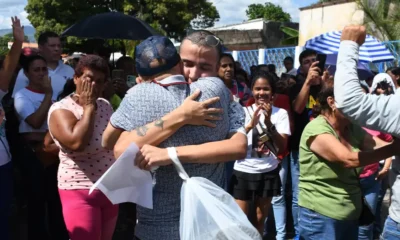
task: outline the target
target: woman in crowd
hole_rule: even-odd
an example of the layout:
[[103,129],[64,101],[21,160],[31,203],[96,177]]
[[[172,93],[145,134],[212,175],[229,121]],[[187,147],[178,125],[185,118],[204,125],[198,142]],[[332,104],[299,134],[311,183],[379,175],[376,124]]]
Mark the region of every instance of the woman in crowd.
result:
[[246,85],[249,88],[251,88],[251,83],[249,79],[249,77],[246,71],[240,68],[241,69],[236,69],[236,79],[238,83],[242,83]]
[[[89,190],[114,161],[113,153],[101,147],[102,134],[113,111],[109,102],[99,97],[103,90],[109,74],[109,69],[107,63],[103,58],[93,55],[88,55],[81,58],[75,70],[74,81],[76,88],[75,92],[63,93],[64,98],[51,106],[48,119],[49,129],[54,141],[60,149],[59,155],[60,163],[58,174],[58,184],[65,222],[71,239],[76,240],[94,239],[111,240],[115,228],[118,212],[118,206],[114,206],[101,191],[95,190],[92,194],[88,194]],[[65,86],[64,91],[73,90]]]
[[[52,102],[52,96],[53,92],[50,80],[48,76],[48,71],[47,64],[44,58],[38,55],[28,56],[24,62],[23,70],[29,81],[28,86],[18,91],[14,97],[14,105],[17,116],[19,120],[19,131],[20,139],[22,143],[24,163],[22,167],[22,174],[27,177],[28,201],[28,209],[29,235],[33,238],[46,238],[47,234],[46,226],[45,222],[48,222],[51,235],[56,238],[66,239],[65,225],[62,218],[60,201],[58,195],[56,185],[56,176],[58,160],[56,156],[44,152],[43,147],[43,142],[48,129],[47,124],[47,115]],[[48,221],[46,221],[46,206],[48,210]]]
[[[246,158],[235,162],[233,175],[231,181],[230,191],[243,211],[248,215],[252,214],[249,210],[249,201],[255,201],[256,207],[257,221],[255,225],[262,235],[264,228],[264,222],[271,204],[271,198],[281,194],[281,183],[279,173],[280,168],[279,165],[280,161],[277,156],[285,151],[288,137],[291,133],[290,129],[289,118],[286,110],[274,107],[272,101],[275,91],[273,76],[265,72],[260,71],[253,77],[252,93],[255,99],[255,103],[251,106],[245,108],[246,116],[246,122],[245,127],[248,139],[248,149]],[[261,133],[258,131],[259,127],[265,130]],[[266,142],[265,137],[269,139]]]
[[400,67],[394,67],[387,69],[386,73],[389,74],[392,80],[394,85],[395,85],[395,87],[394,91],[396,91],[400,86]]
[[11,17],[14,41],[12,46],[5,59],[0,66],[0,189],[1,193],[0,202],[0,231],[2,239],[6,240],[10,240],[9,227],[9,218],[11,211],[11,205],[13,193],[12,189],[13,175],[12,176],[13,171],[10,150],[6,137],[5,126],[6,121],[5,116],[5,112],[2,105],[2,101],[7,92],[15,70],[17,68],[19,57],[21,52],[22,44],[24,40],[24,32],[19,19],[16,17],[12,19]]
[[[364,167],[363,171],[360,175],[360,182],[362,193],[364,194],[365,198],[371,209],[375,213],[379,213],[376,217],[380,222],[380,217],[378,217],[380,214],[380,209],[381,208],[377,209],[378,197],[380,191],[381,185],[380,180],[387,177],[387,176],[392,160],[391,156],[385,160],[380,161],[385,164],[379,172],[379,163],[374,163]],[[372,224],[368,226],[360,226],[359,231],[358,240],[373,240],[373,224]],[[376,131],[370,129],[364,128],[365,131],[372,136],[377,137],[382,140],[388,143],[392,141],[392,136],[389,134],[387,134]],[[381,79],[379,73],[374,79],[373,85],[377,87],[376,81],[382,81],[385,79]],[[365,92],[365,93],[369,93],[368,87],[364,85],[361,85]],[[380,89],[386,92],[390,89]],[[374,92],[375,92],[375,89],[370,89]]]
[[358,221],[362,208],[362,194],[358,178],[360,173],[356,168],[378,162],[395,154],[394,144],[374,150],[375,146],[384,146],[386,143],[365,133],[359,126],[353,124],[342,115],[336,108],[333,92],[333,88],[328,87],[321,92],[318,100],[321,108],[321,114],[307,125],[301,137],[300,146],[299,218],[300,238],[305,240],[312,239],[338,240],[357,239],[358,233]]
[[223,80],[225,84],[231,91],[233,95],[235,101],[239,102],[243,105],[246,105],[247,100],[248,100],[251,95],[251,92],[244,82],[239,82],[235,80],[235,76],[236,72],[235,67],[235,62],[231,54],[222,54],[220,60],[220,67],[218,72],[218,76]]

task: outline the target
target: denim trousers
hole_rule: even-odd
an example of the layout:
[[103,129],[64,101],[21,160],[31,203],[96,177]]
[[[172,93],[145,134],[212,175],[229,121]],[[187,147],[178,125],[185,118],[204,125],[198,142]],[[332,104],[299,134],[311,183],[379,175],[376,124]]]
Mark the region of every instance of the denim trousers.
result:
[[298,239],[299,232],[298,221],[299,217],[298,206],[298,201],[299,187],[298,189],[299,181],[299,177],[300,173],[299,166],[299,152],[297,151],[292,151],[290,155],[290,167],[291,171],[292,187],[292,207],[293,223],[295,231],[296,236],[295,239]]
[[[274,212],[270,211],[270,214],[274,213],[274,217],[277,235],[276,236],[276,240],[284,240],[286,235],[286,216],[287,212],[286,210],[285,189],[287,177],[288,172],[289,156],[287,156],[282,160],[281,164],[281,168],[279,173],[282,185],[281,188],[281,195],[272,198],[272,207],[273,211]],[[264,226],[265,232],[266,234],[267,225]],[[265,224],[267,224],[267,218],[265,223]]]
[[[375,180],[377,173],[376,173],[364,178],[360,178],[360,183],[362,192],[365,197],[366,201],[374,214],[376,211],[377,205],[379,192],[380,190],[380,181]],[[361,240],[372,240],[373,238],[373,232],[374,224],[372,224],[368,226],[360,226],[359,229],[358,239]]]
[[320,214],[316,212],[300,206],[299,209],[299,228],[300,240],[356,240],[358,235],[358,220],[337,220]]
[[380,238],[382,240],[400,240],[400,223],[395,222],[395,221],[388,216],[386,221],[384,227],[382,234]]
[[0,201],[0,231],[1,239],[8,240],[10,239],[10,230],[9,219],[11,212],[11,208],[13,193],[13,173],[12,162],[7,163],[7,164],[0,166],[0,190],[1,194]]

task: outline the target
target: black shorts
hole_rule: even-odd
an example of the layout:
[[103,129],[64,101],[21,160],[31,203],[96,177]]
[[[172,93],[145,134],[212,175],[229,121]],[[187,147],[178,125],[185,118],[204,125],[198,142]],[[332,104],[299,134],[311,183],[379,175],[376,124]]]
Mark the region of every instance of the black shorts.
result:
[[269,172],[263,173],[257,173],[255,174],[251,173],[247,173],[234,170],[230,182],[229,191],[235,199],[246,201],[250,200],[254,200],[256,198],[265,198],[277,196],[281,195],[281,182],[279,174],[280,168],[279,166],[274,170]]

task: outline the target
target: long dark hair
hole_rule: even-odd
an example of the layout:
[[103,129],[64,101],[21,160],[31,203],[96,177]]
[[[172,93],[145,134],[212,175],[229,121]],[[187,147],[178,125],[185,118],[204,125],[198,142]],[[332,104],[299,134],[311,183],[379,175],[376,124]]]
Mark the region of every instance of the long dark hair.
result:
[[259,70],[254,73],[254,76],[252,76],[251,90],[252,92],[256,81],[261,78],[267,80],[271,88],[272,95],[276,93],[276,80],[272,74],[268,72],[260,70]]

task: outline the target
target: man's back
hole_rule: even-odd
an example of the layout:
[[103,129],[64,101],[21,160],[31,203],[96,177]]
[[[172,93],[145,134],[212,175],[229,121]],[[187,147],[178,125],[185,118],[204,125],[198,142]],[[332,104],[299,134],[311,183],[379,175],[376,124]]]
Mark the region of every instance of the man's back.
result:
[[[201,96],[198,101],[202,101],[216,96],[220,97],[220,101],[213,106],[224,110],[221,121],[216,122],[217,128],[212,128],[201,126],[193,126],[187,125],[178,130],[175,134],[159,145],[161,147],[165,147],[189,145],[195,145],[213,141],[223,140],[227,137],[229,130],[229,120],[228,116],[230,100],[229,91],[221,80],[217,78],[206,78],[198,81],[189,85],[185,84],[179,84],[163,87],[155,83],[146,83],[135,86],[124,99],[120,107],[111,119],[111,123],[116,127],[122,128],[129,131],[158,119],[180,106],[185,99],[197,89],[201,90]],[[173,166],[160,167],[155,174],[156,184],[153,191],[153,199],[154,205],[152,210],[138,206],[138,222],[136,235],[140,240],[153,239],[168,239],[170,240],[179,239],[180,194],[182,182]],[[216,164],[182,164],[189,175],[190,176],[196,176],[205,177],[223,188],[226,181],[223,162]],[[180,82],[184,81],[183,77],[179,77]]]

